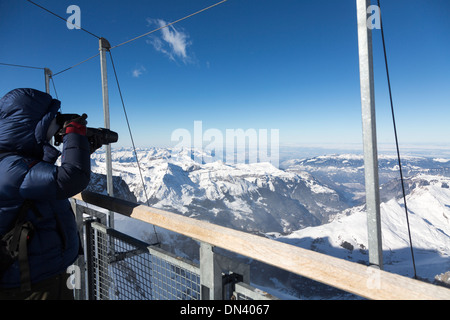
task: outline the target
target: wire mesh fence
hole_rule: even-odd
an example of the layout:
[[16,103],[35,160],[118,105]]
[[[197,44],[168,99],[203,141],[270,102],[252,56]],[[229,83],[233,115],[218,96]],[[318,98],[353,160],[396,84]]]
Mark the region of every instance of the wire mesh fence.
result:
[[145,243],[112,229],[108,229],[104,225],[94,222],[87,228],[89,232],[88,269],[89,274],[90,298],[98,300],[200,300],[200,274],[199,267],[194,264],[179,258],[159,248],[151,248]]
[[108,227],[111,212],[81,201],[73,203],[77,218],[79,230],[84,241],[85,254],[78,262],[79,268],[85,271],[81,277],[82,289],[74,291],[77,299],[102,300],[192,300],[211,299],[256,300],[268,298],[262,291],[253,290],[249,283],[249,266],[235,260],[228,258],[217,252],[208,244],[200,242],[200,248],[210,248],[206,250],[199,250],[200,258],[199,263],[178,256],[171,252],[162,249],[159,243],[152,245],[137,239],[130,235],[118,231],[112,227]]

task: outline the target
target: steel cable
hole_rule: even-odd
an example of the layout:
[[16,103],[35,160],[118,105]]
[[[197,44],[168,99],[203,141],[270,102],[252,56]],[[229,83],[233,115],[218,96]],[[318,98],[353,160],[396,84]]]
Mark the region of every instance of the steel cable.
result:
[[400,154],[398,139],[396,124],[394,108],[393,102],[391,85],[388,64],[386,49],[383,25],[381,15],[381,11],[380,0],[378,0],[378,6],[380,9],[380,24],[382,40],[385,62],[385,63],[390,101],[391,111],[393,123],[394,132],[396,147],[399,168],[401,184],[407,224],[409,238],[410,244],[410,249],[412,258],[412,262],[414,271],[414,278],[417,279],[417,277],[412,239],[410,227],[409,216],[407,206],[405,187]]

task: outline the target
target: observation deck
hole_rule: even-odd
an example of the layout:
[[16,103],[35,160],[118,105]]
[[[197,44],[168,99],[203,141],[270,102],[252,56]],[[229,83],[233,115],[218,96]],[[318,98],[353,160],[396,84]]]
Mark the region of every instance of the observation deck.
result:
[[[275,300],[280,299],[252,285],[252,276],[248,261],[257,261],[288,272],[308,278],[367,299],[395,300],[450,299],[450,289],[380,270],[376,268],[336,258],[255,235],[227,228],[173,213],[103,195],[85,191],[72,198],[71,202],[75,212],[80,233],[84,242],[85,255],[80,257],[77,263],[80,277],[75,279],[74,291],[76,299],[81,300]],[[164,243],[164,239],[157,244],[151,245],[106,226],[108,217],[111,213],[125,216],[148,223],[149,231],[154,226],[164,229],[192,240],[192,249],[199,254],[192,260],[180,257],[173,252],[179,253],[180,247],[174,248],[170,242]],[[182,253],[186,258],[190,255]]]

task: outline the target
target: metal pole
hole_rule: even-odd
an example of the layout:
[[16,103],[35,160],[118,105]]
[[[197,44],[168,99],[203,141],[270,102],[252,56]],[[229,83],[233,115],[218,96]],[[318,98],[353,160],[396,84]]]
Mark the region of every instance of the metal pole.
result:
[[[101,66],[102,90],[103,101],[104,123],[106,129],[110,129],[109,99],[108,88],[107,73],[106,52],[110,50],[111,46],[107,40],[103,38],[99,38],[99,43],[100,56]],[[105,146],[106,152],[106,167],[107,187],[107,191],[108,195],[112,197],[114,196],[113,191],[112,165],[111,154],[111,145],[109,144]],[[113,227],[113,214],[114,213],[110,212],[109,227]]]
[[49,94],[50,94],[50,79],[52,75],[53,75],[51,70],[47,68],[44,68],[45,80],[45,85],[46,93]]
[[[90,237],[94,237],[92,230],[93,230],[92,225],[93,220],[87,220],[85,225],[86,247],[86,257],[87,279],[87,286],[86,295],[87,300],[95,300],[95,291],[94,287],[96,283],[98,289],[98,282],[94,278],[94,253],[95,255],[94,248],[93,239]],[[94,245],[97,245],[96,241]]]
[[366,201],[369,255],[369,263],[383,269],[381,230],[379,186],[377,144],[375,106],[372,40],[372,35],[371,30],[367,25],[368,15],[367,10],[370,5],[370,0],[356,0],[357,8],[358,34],[359,56],[361,95],[363,135],[365,175]]
[[[45,82],[45,87],[46,93],[50,95],[50,78],[51,78],[53,74],[51,70],[47,68],[44,68]],[[53,136],[50,140],[50,143],[53,144],[54,142],[54,138]]]
[[[80,255],[74,264],[78,269],[74,274],[75,278],[75,283],[80,284],[80,288],[75,286],[74,294],[75,300],[86,300],[87,289],[86,284],[86,265],[84,257],[86,256],[86,252],[82,255]],[[84,218],[83,220],[84,211],[82,207],[78,206],[75,199],[71,198],[70,201],[73,211],[75,215],[77,226],[78,231],[80,235],[86,234],[84,232]],[[83,242],[83,248],[85,245],[85,243],[90,242],[88,239],[87,241]]]
[[222,273],[217,262],[216,255],[214,251],[214,247],[209,244],[201,242],[200,245],[200,273],[201,295],[201,300],[222,300]]

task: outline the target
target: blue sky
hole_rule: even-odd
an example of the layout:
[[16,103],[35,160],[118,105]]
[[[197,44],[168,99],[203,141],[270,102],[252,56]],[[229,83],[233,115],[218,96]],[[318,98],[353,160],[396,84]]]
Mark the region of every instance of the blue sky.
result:
[[[202,120],[204,129],[215,128],[224,132],[228,129],[280,129],[280,145],[301,146],[334,146],[360,144],[362,139],[356,16],[355,0],[229,0],[220,5],[168,28],[112,50],[135,142],[139,146],[171,146],[171,133],[180,127],[193,132],[194,121]],[[450,2],[446,0],[383,0],[382,6],[387,48],[400,145],[450,146]],[[49,68],[56,73],[98,53],[98,40],[81,30],[69,30],[64,22],[24,0],[1,0],[0,5],[0,63],[19,64]],[[112,46],[116,45],[218,2],[203,0],[102,1],[98,0],[34,0],[39,4],[66,18],[71,15],[65,12],[69,5],[78,5],[81,10],[81,26],[93,33],[108,39]],[[88,114],[89,127],[103,127],[103,118],[99,56],[54,78],[57,94],[63,105],[63,112]],[[393,145],[394,139],[380,33],[379,29],[373,31],[378,142],[384,145]],[[17,87],[31,87],[44,90],[43,71],[0,66],[0,96]],[[110,62],[108,62],[111,121],[111,127],[120,134],[119,146],[130,146],[130,139]]]

